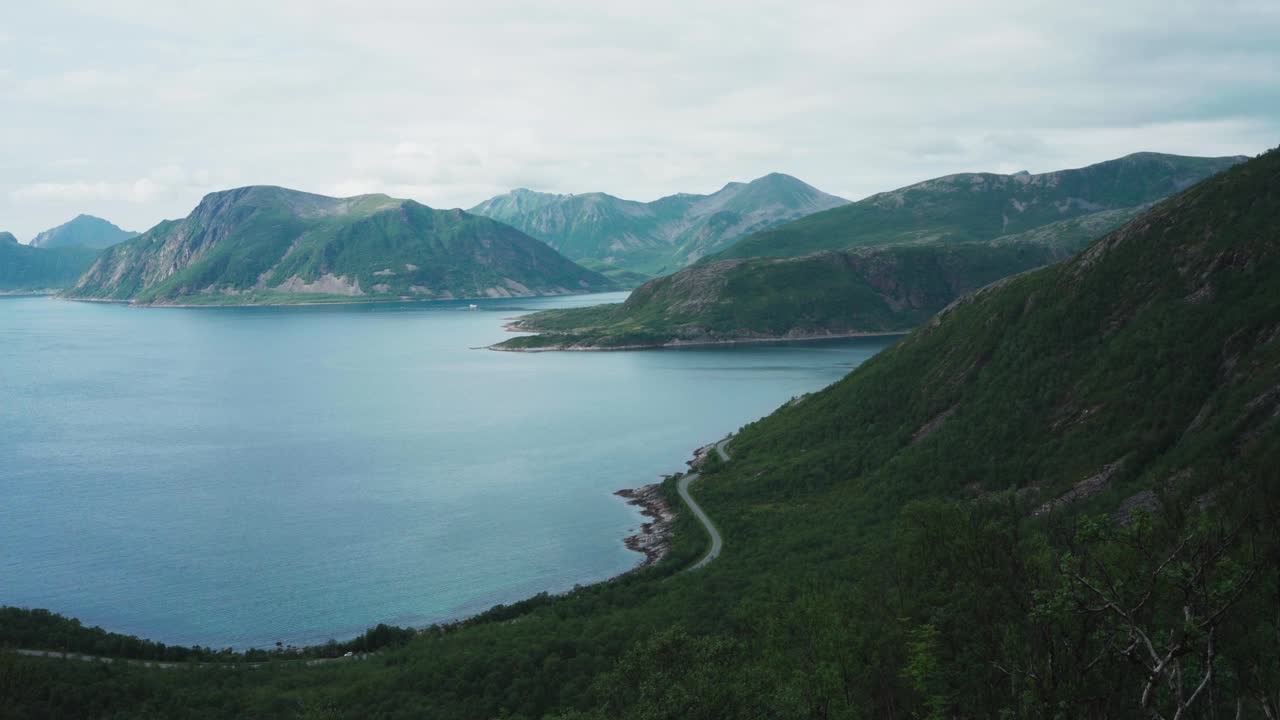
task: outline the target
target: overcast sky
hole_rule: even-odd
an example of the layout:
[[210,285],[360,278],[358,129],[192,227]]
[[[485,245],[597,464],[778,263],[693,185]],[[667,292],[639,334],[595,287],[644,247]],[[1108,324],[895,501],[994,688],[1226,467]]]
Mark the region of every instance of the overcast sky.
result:
[[331,2],[324,0],[182,3],[155,0],[5,3],[0,33],[0,226],[24,240],[83,211],[140,231],[165,218],[184,217],[206,192],[249,184],[275,184],[333,195],[383,192],[440,207],[468,206],[517,186],[557,192],[601,191],[644,201],[675,192],[712,192],[726,183],[780,170],[850,199],[955,171],[1043,171],[1080,166],[1141,150],[1204,155],[1255,154],[1280,143],[1280,1],[1051,2],[694,2],[574,0],[567,2]]

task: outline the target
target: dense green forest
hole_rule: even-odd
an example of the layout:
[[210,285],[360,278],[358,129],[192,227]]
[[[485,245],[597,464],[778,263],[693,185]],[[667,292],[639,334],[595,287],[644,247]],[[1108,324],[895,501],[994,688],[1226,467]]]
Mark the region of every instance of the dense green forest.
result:
[[707,468],[693,490],[726,539],[722,558],[697,572],[677,572],[703,549],[697,526],[682,516],[671,556],[658,566],[557,597],[539,597],[453,627],[433,629],[361,660],[312,666],[279,662],[241,671],[201,666],[171,670],[0,655],[1,712],[17,717],[558,718],[865,718],[1044,717],[1271,718],[1280,712],[1280,298],[1280,151],[1273,151],[1178,194],[1061,264],[1020,275],[968,296],[835,384],[740,430],[731,441],[733,460]]

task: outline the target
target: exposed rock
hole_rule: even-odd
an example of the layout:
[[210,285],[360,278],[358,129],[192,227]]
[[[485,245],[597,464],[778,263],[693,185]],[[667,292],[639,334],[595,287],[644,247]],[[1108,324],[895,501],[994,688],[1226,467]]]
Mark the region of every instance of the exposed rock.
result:
[[631,489],[618,490],[615,495],[628,499],[628,504],[639,507],[642,515],[651,519],[641,525],[640,532],[624,539],[624,543],[628,549],[644,554],[645,558],[639,567],[648,567],[660,561],[670,550],[671,531],[676,515],[667,503],[660,482]]

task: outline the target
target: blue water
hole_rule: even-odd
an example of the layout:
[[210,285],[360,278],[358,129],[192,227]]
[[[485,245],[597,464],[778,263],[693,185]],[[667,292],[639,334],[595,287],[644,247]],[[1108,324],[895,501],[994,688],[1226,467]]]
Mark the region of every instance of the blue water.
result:
[[172,643],[244,648],[350,638],[378,622],[417,626],[457,618],[543,591],[561,591],[623,572],[641,560],[620,542],[640,524],[637,512],[611,493],[681,469],[692,448],[727,434],[792,397],[830,384],[891,341],[879,339],[635,352],[517,354],[472,349],[504,339],[503,320],[524,311],[620,300],[618,294],[565,298],[479,301],[476,311],[451,302],[273,308],[143,309],[36,298],[0,298],[0,604],[48,608],[109,629]]

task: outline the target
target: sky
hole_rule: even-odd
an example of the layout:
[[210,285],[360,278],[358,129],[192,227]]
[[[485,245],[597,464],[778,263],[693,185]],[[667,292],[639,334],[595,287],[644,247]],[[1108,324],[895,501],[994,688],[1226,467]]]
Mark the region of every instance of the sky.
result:
[[467,207],[517,186],[551,192],[602,192],[642,201],[678,192],[705,193],[775,171],[793,175],[823,190],[852,199],[957,171],[1038,172],[1081,166],[1143,150],[1200,155],[1257,154],[1280,143],[1280,3],[1274,0],[1005,2],[606,1],[469,2],[265,0],[189,4],[138,0],[0,2],[0,223],[23,240],[85,212],[137,231],[188,213],[205,193],[249,184],[275,184],[334,196],[381,192],[438,207]]

